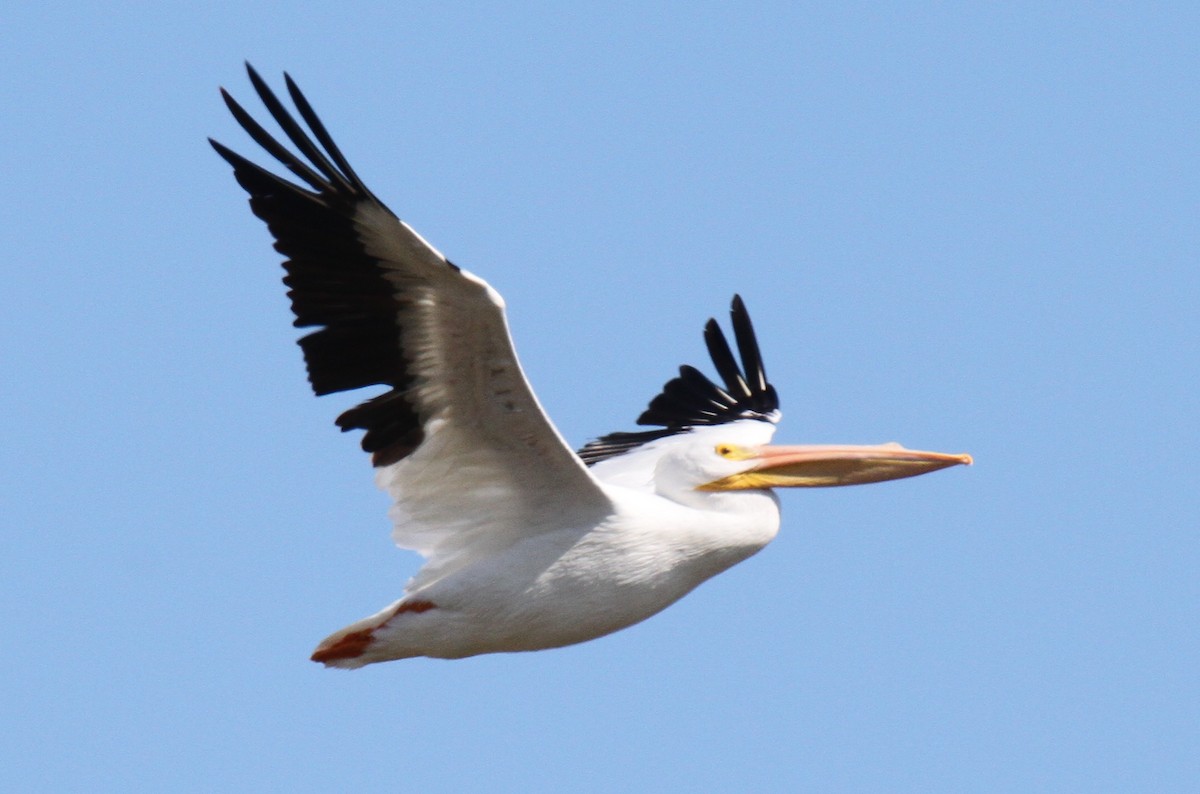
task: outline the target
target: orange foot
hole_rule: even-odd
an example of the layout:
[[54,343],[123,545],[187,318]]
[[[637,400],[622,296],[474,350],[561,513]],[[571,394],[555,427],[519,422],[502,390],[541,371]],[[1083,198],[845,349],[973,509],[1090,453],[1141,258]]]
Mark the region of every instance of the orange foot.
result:
[[422,613],[436,607],[432,602],[423,600],[414,600],[401,603],[391,616],[375,627],[348,633],[330,643],[321,645],[310,657],[313,662],[328,663],[337,660],[355,658],[362,655],[373,640],[373,633],[399,615],[407,612]]
[[349,633],[329,644],[323,644],[310,657],[313,662],[327,663],[337,660],[359,657],[373,640],[372,632],[376,629],[372,628]]

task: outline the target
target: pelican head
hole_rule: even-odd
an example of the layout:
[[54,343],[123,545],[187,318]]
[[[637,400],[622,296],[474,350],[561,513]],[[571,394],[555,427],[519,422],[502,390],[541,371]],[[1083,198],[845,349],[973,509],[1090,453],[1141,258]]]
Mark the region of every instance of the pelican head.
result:
[[[895,442],[876,445],[774,445],[769,442],[775,430],[774,423],[751,419],[721,425],[693,428],[689,432],[659,440],[648,445],[644,453],[654,459],[652,480],[657,493],[678,498],[689,492],[759,491],[789,487],[827,487],[873,483],[915,476],[957,465],[970,465],[973,459],[968,454],[953,454],[908,449]],[[607,472],[606,468],[599,467],[602,478]],[[629,457],[638,458],[638,450]]]

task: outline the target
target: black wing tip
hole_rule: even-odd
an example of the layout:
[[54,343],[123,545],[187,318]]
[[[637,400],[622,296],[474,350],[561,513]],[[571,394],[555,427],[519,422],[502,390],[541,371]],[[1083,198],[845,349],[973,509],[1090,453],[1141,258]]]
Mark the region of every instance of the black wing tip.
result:
[[285,85],[288,90],[290,95],[294,96],[298,94],[303,96],[298,84],[292,77],[289,72],[284,71],[283,74]]
[[244,64],[249,79],[257,90],[264,90],[270,93],[270,90],[267,86],[265,81],[258,72],[247,59]]
[[704,325],[704,340],[711,359],[725,385],[720,386],[691,365],[681,366],[677,377],[668,381],[637,420],[637,425],[661,428],[640,432],[620,432],[608,434],[590,442],[578,451],[579,457],[589,466],[669,435],[687,432],[694,427],[717,425],[745,419],[773,422],[778,420],[779,402],[776,390],[767,380],[756,337],[745,302],[739,294],[735,294],[730,305],[730,317],[738,350],[736,359],[718,320],[711,318]]
[[[249,59],[244,59],[243,64],[248,76],[252,82],[259,83],[265,85],[265,80],[261,77],[261,73],[254,66]],[[288,77],[288,72],[284,70],[283,74],[286,80]]]
[[[730,320],[738,350],[739,362],[734,356],[724,332],[716,318],[709,318],[704,327],[704,339],[710,356],[726,384],[724,390],[693,367],[686,365],[680,368],[680,377],[668,382],[660,396],[667,395],[672,384],[684,378],[701,379],[709,391],[708,397],[713,403],[722,406],[717,419],[707,418],[708,411],[691,422],[687,416],[676,417],[676,422],[664,426],[680,425],[685,428],[698,424],[717,424],[748,418],[776,422],[779,403],[777,392],[767,379],[756,335],[745,301],[739,293],[734,293],[730,303]],[[639,424],[648,424],[639,419]]]
[[289,74],[283,75],[296,111],[289,110],[247,60],[245,69],[259,98],[283,135],[271,134],[222,87],[219,94],[236,121],[254,142],[301,181],[295,182],[257,164],[214,139],[208,139],[215,152],[233,167],[236,179],[250,195],[251,210],[267,224],[276,240],[275,249],[286,256],[284,267],[296,326],[319,329],[299,339],[313,392],[320,395],[384,385],[388,390],[342,413],[335,423],[343,430],[366,430],[361,443],[376,467],[391,465],[409,455],[423,441],[423,419],[408,392],[412,377],[396,338],[396,289],[362,246],[352,222],[360,202],[379,202],[359,180]]
[[249,62],[244,61],[247,75],[257,96],[293,148],[285,147],[275,135],[267,130],[223,87],[219,88],[222,99],[237,122],[254,141],[315,192],[354,202],[364,199],[382,204],[355,174],[294,80],[284,71],[284,78],[294,109],[289,109],[261,75]]

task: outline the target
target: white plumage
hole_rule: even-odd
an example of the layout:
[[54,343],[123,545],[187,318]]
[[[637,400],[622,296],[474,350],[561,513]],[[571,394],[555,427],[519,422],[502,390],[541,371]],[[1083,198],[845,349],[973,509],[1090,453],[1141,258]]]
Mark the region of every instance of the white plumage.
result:
[[968,456],[912,451],[892,444],[866,447],[770,447],[779,411],[745,307],[736,296],[731,314],[740,364],[714,320],[704,332],[722,386],[688,366],[667,384],[638,421],[655,429],[605,435],[575,453],[543,413],[516,360],[500,296],[484,281],[454,265],[385,207],[360,181],[290,77],[287,89],[309,130],[303,129],[252,69],[248,71],[258,94],[300,156],[281,145],[224,92],[227,105],[246,131],[300,181],[289,183],[213,141],[251,197],[251,209],[269,225],[285,263],[296,325],[319,329],[300,340],[314,390],[318,395],[382,384],[389,390],[341,414],[339,427],[366,430],[363,442],[377,469],[377,484],[391,495],[394,542],[424,554],[427,562],[407,584],[402,599],[326,638],[312,658],[342,668],[414,656],[457,658],[481,653],[546,649],[592,639],[641,621],[676,601],[702,582],[760,550],[778,533],[780,517],[772,487],[838,485],[898,478],[971,461]]

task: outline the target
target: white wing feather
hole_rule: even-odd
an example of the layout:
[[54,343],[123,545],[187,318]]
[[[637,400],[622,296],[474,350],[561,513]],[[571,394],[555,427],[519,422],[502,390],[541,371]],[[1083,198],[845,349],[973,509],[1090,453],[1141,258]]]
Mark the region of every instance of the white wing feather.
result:
[[423,418],[425,439],[409,456],[378,470],[376,482],[392,496],[393,539],[401,547],[415,549],[429,560],[410,585],[413,590],[455,569],[548,528],[595,521],[612,511],[608,498],[547,417],[532,392],[516,358],[500,295],[481,279],[453,266],[406,225],[376,204],[362,204],[355,222],[367,253],[376,258],[401,297],[400,342],[416,381],[408,396]]

